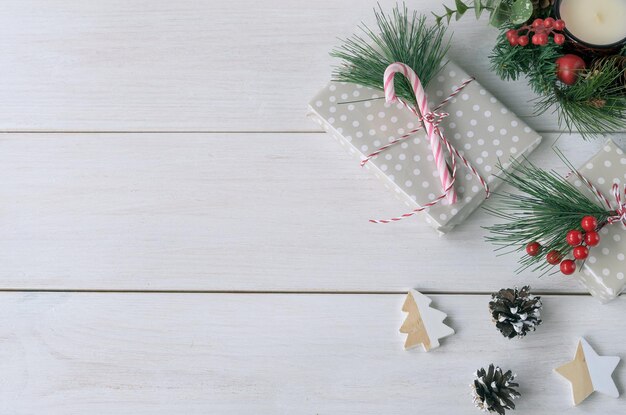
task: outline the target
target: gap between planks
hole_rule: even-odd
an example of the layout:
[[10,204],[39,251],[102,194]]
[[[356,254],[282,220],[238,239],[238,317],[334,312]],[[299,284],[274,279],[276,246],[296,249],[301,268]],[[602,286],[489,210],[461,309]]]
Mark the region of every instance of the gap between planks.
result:
[[[316,134],[325,133],[325,130],[140,130],[136,131],[132,130],[0,130],[0,134]],[[570,135],[579,134],[578,131],[550,130],[537,130],[536,132],[541,135],[546,134],[551,134]],[[600,131],[590,133],[599,135],[591,140],[599,140],[604,136]],[[626,134],[626,130],[608,133],[608,135]]]
[[[365,295],[406,295],[407,291],[324,291],[320,290],[304,291],[294,291],[284,290],[280,291],[244,290],[128,290],[94,289],[21,289],[0,288],[0,293],[79,293],[143,294],[231,294],[254,295]],[[492,295],[491,291],[456,291],[420,290],[424,295],[469,296],[477,296]],[[581,292],[564,292],[534,291],[533,289],[533,294],[547,296],[580,297],[590,297],[590,294]]]

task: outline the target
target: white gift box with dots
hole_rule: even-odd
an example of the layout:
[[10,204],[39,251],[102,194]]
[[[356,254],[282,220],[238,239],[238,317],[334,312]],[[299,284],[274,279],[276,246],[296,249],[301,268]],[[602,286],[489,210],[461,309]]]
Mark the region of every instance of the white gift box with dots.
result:
[[[475,80],[467,86],[440,111],[450,114],[441,122],[440,127],[449,141],[470,161],[488,183],[492,192],[502,183],[497,176],[499,161],[505,169],[510,166],[512,159],[521,159],[540,145],[541,137],[505,107]],[[313,98],[309,105],[309,116],[335,137],[343,146],[360,160],[396,138],[417,127],[419,122],[414,114],[399,104],[385,103],[383,91],[352,84],[331,82]],[[443,192],[428,139],[422,129],[412,137],[395,145],[368,162],[365,166],[405,205],[382,219],[399,215],[428,203]],[[478,179],[458,160],[455,187],[459,201],[451,206],[445,198],[438,204],[419,214],[441,234],[448,232],[467,218],[485,200],[485,191]],[[470,75],[449,61],[429,84],[426,90],[431,109],[451,94]]]
[[[575,273],[576,278],[588,289],[590,293],[602,302],[607,302],[615,298],[623,291],[626,286],[626,227],[620,222],[615,224],[605,226],[599,231],[601,239],[598,246],[590,248],[590,253],[582,268],[582,272]],[[600,151],[577,170],[611,201],[615,201],[611,187],[615,183],[621,184],[619,190],[623,192],[623,185],[626,181],[626,154],[610,138]],[[575,186],[583,191],[593,200],[597,200],[591,190],[574,175],[569,179]],[[606,208],[599,200],[598,204]]]

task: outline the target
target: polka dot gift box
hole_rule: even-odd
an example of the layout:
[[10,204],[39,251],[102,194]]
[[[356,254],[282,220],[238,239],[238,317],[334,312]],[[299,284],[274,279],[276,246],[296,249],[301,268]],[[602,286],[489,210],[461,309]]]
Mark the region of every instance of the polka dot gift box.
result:
[[[611,225],[602,227],[599,233],[601,242],[589,250],[589,256],[585,262],[581,272],[574,273],[577,279],[588,289],[590,293],[603,302],[607,302],[618,296],[624,289],[626,285],[626,228],[620,221]],[[620,184],[620,190],[626,181],[626,154],[610,138],[600,151],[578,170],[589,181],[603,194],[610,197],[613,193],[612,188],[614,183]],[[588,195],[593,200],[597,200],[589,188],[577,176],[573,175],[569,179],[575,186]],[[598,204],[603,206],[599,200]]]
[[[441,119],[439,127],[450,142],[471,164],[485,181],[492,193],[502,181],[496,177],[498,160],[507,169],[512,159],[519,159],[527,155],[539,145],[541,137],[506,108],[477,82],[472,81],[438,111],[449,115]],[[337,139],[342,146],[361,160],[385,145],[418,127],[421,123],[418,117],[401,104],[390,104],[385,102],[383,91],[346,83],[331,82],[309,104],[309,115]],[[365,165],[405,206],[399,205],[398,211],[388,213],[390,217],[422,207],[434,201],[443,191],[441,179],[426,132],[422,128],[409,138],[390,147],[371,159]],[[457,202],[451,205],[447,198],[417,215],[422,217],[441,233],[446,233],[467,218],[485,199],[486,191],[479,179],[467,166],[457,160],[457,172],[454,187],[457,197]],[[426,90],[430,108],[434,109],[471,77],[452,62],[448,62],[434,79],[430,81]]]

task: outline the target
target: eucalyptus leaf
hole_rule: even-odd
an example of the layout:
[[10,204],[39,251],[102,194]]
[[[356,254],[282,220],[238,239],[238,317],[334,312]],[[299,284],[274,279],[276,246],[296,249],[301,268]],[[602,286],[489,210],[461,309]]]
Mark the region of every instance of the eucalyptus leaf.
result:
[[442,20],[444,17],[443,15],[441,16],[438,15],[433,12],[430,13],[435,17],[435,19],[436,25],[440,25]]
[[483,5],[482,3],[481,6],[488,9],[494,9],[504,0],[485,0]]
[[455,0],[455,4],[457,11],[457,20],[468,10],[468,6],[461,0]]
[[533,11],[533,6],[531,0],[515,0],[511,6],[510,15],[508,19],[509,22],[515,24],[521,24],[529,20],[532,15]]
[[496,5],[491,14],[490,19],[490,24],[496,27],[500,27],[505,23],[509,21],[509,18],[511,14],[511,5],[505,1],[501,1]]
[[478,0],[474,2],[474,6],[475,14],[477,19],[480,18],[483,8],[482,4],[482,0]]
[[454,10],[453,10],[448,7],[444,5],[445,11],[446,9],[446,14],[447,22],[449,25],[452,15],[454,14]]

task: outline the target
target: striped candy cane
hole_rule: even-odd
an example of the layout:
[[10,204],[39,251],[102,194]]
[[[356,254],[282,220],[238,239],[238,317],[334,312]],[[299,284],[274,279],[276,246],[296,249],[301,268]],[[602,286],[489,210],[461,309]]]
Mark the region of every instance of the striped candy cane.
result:
[[[487,199],[491,193],[488,184],[480,174],[464,156],[447,140],[438,127],[441,120],[450,114],[437,112],[452,99],[466,86],[474,79],[467,79],[458,87],[431,112],[428,107],[425,93],[419,79],[413,70],[405,64],[395,62],[386,69],[384,77],[385,98],[387,102],[401,102],[414,113],[425,126],[430,142],[440,179],[442,183],[443,193],[430,202],[400,216],[389,219],[377,220],[371,219],[371,223],[389,223],[402,220],[435,205],[445,198],[454,203],[456,199],[456,194],[454,190],[454,184],[456,176],[456,157],[460,160],[477,178],[485,190]],[[419,106],[419,111],[401,100],[395,94],[393,81],[394,75],[398,72],[402,73],[411,83]],[[370,154],[361,162],[361,167],[374,157],[401,141],[410,137],[421,129],[421,125],[394,140]],[[449,171],[443,155],[442,142],[451,156],[451,174]]]
[[398,101],[395,91],[394,84],[394,77],[396,73],[402,73],[409,81],[413,89],[419,111],[422,115],[422,119],[426,129],[426,134],[430,142],[436,166],[444,193],[451,205],[456,203],[457,198],[453,184],[453,180],[447,167],[439,135],[437,133],[436,118],[430,110],[428,106],[427,97],[423,87],[416,73],[410,67],[403,63],[397,62],[388,66],[384,74],[384,90],[386,102],[393,103]]

